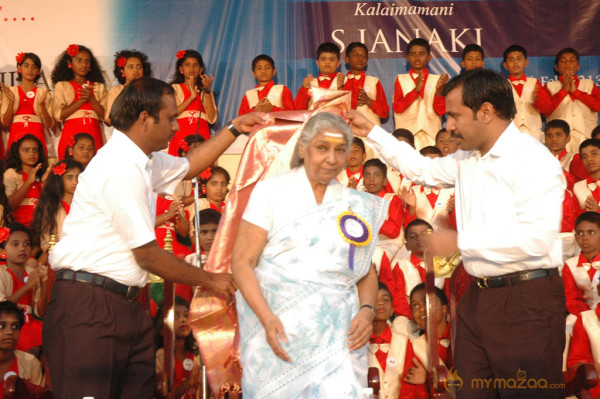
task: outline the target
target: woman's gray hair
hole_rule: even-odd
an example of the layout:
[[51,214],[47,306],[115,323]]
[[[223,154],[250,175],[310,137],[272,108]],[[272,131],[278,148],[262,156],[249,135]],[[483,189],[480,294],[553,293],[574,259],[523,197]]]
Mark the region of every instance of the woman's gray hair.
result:
[[335,114],[327,112],[321,112],[312,116],[305,124],[295,148],[291,163],[291,168],[295,168],[301,166],[303,162],[299,155],[299,146],[300,144],[306,149],[309,143],[316,135],[329,129],[333,129],[342,133],[344,137],[346,145],[346,153],[349,149],[353,140],[353,134],[349,125],[339,116]]

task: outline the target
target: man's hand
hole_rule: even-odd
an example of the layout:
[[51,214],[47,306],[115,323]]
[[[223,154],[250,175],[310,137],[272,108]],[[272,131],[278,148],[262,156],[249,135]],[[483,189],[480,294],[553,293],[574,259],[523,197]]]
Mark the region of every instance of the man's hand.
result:
[[274,119],[263,112],[254,112],[239,116],[231,121],[237,129],[241,132],[251,132],[256,124],[269,125],[274,123]]
[[458,251],[458,236],[457,232],[453,231],[439,231],[433,232],[428,236],[428,248],[431,252],[433,256],[445,256],[449,255]]
[[366,137],[375,125],[371,122],[363,115],[359,112],[355,110],[351,110],[346,112],[345,112],[344,116],[348,119],[353,132],[357,136]]
[[234,282],[231,274],[227,273],[217,273],[205,272],[208,273],[207,287],[218,293],[225,295],[227,302],[230,296],[234,295],[237,288]]

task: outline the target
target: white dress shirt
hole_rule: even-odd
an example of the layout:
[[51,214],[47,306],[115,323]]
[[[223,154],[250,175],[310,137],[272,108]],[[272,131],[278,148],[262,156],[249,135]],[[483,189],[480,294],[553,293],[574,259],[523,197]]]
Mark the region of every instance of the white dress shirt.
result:
[[128,286],[145,286],[149,273],[137,265],[132,250],[155,240],[156,197],[158,193],[173,193],[177,185],[189,170],[189,161],[185,158],[177,158],[161,152],[155,152],[149,157],[132,141],[124,134],[115,130],[111,139],[101,148],[85,170],[79,177],[79,181],[72,203],[70,211],[65,220],[59,241],[51,253],[49,260],[53,269],[65,269],[80,270],[108,277]]
[[399,141],[376,125],[366,139],[389,164],[415,183],[431,187],[455,187],[455,202],[458,236],[458,245],[462,253],[465,268],[469,274],[478,277],[502,275],[516,271],[559,267],[562,263],[562,249],[559,234],[562,216],[562,204],[566,182],[560,164],[540,142],[520,132],[512,122],[501,135],[489,152],[483,156],[477,151],[459,151],[448,156],[434,159],[422,156],[408,144]]

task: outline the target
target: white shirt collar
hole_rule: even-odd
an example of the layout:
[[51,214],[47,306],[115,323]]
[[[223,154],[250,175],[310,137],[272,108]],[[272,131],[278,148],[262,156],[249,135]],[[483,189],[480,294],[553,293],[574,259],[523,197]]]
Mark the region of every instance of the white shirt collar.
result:
[[111,138],[110,142],[114,141],[113,145],[117,147],[122,153],[126,153],[133,163],[138,165],[145,169],[152,165],[152,154],[149,156],[144,153],[139,146],[132,141],[127,135],[115,129]]

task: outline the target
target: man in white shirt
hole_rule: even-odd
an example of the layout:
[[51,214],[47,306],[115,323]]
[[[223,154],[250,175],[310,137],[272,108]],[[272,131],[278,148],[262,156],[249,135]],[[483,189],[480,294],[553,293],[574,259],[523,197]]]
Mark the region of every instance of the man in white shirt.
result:
[[[503,397],[553,398],[564,397],[564,391],[551,385],[564,382],[561,370],[564,346],[565,305],[564,288],[557,268],[561,263],[561,242],[558,234],[561,220],[561,204],[566,183],[559,163],[538,141],[520,132],[512,122],[515,112],[511,86],[504,77],[491,70],[475,69],[455,77],[446,84],[444,92],[448,117],[447,128],[456,138],[460,151],[442,158],[428,159],[354,112],[348,114],[356,135],[364,136],[389,164],[413,182],[430,187],[455,187],[458,236],[452,232],[436,232],[431,235],[432,252],[447,255],[457,244],[462,253],[465,268],[476,279],[458,303],[457,335],[455,339],[455,368],[464,385],[457,393],[458,398],[492,398]],[[527,385],[532,378],[543,389],[515,389],[506,381],[524,379]]]
[[250,131],[253,124],[264,122],[260,114],[249,114],[236,118],[213,138],[189,152],[187,158],[176,158],[161,152],[178,129],[176,103],[171,85],[152,78],[142,78],[133,82],[124,89],[113,105],[110,118],[115,130],[111,140],[101,149],[81,175],[69,214],[65,221],[60,239],[50,256],[50,262],[57,275],[43,330],[44,347],[52,373],[52,383],[55,396],[61,398],[151,398],[155,386],[154,329],[151,320],[137,300],[138,290],[146,284],[149,272],[171,281],[192,286],[204,286],[226,296],[233,294],[236,288],[230,275],[210,273],[181,261],[160,248],[156,242],[154,230],[157,193],[172,194],[181,179],[190,179],[212,164],[242,131]]

